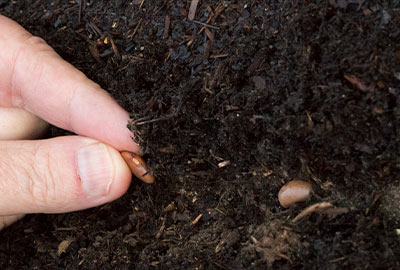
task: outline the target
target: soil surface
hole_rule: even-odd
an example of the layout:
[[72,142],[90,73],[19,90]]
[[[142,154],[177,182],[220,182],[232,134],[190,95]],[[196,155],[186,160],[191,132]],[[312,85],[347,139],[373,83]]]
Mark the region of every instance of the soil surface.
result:
[[[63,57],[108,91],[132,116],[133,121],[128,127],[136,132],[145,150],[144,158],[150,165],[158,181],[150,186],[134,178],[130,190],[120,199],[104,206],[79,212],[55,215],[30,215],[0,233],[0,269],[400,269],[400,14],[400,1],[331,0],[309,1],[292,0],[200,1],[195,11],[190,0],[36,1],[20,1],[0,1],[1,13],[14,19],[34,34],[43,38]],[[282,185],[293,179],[300,179],[313,184],[313,194],[308,201],[287,209],[280,207],[277,195]],[[308,207],[323,202],[305,217],[293,219]],[[52,137],[66,133],[54,128]]]

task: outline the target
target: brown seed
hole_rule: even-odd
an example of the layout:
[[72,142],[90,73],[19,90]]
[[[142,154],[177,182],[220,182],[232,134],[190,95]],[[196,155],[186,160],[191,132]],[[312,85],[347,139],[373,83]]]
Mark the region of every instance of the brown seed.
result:
[[145,163],[142,158],[130,152],[124,151],[120,153],[128,165],[133,174],[138,178],[143,181],[147,183],[153,183],[155,179],[154,177],[148,169]]
[[312,190],[312,187],[310,183],[304,181],[298,180],[292,180],[284,185],[280,190],[278,196],[279,201],[282,206],[286,208],[290,207],[294,203],[306,201],[309,197]]

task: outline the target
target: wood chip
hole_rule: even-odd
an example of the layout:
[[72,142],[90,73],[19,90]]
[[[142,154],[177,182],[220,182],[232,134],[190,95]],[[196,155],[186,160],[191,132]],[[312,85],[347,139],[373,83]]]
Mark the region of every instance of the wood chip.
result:
[[215,55],[210,55],[210,57],[208,58],[214,59],[219,58],[223,58],[229,56],[229,54],[217,54]]
[[168,144],[168,145],[159,149],[159,152],[164,153],[174,153],[174,146],[172,144]]
[[219,163],[218,162],[218,167],[221,168],[228,166],[230,163],[230,161],[228,160],[224,161],[223,161]]
[[166,206],[163,210],[162,212],[165,213],[170,212],[176,209],[175,203],[173,202],[172,202]]
[[210,41],[213,42],[214,40],[214,36],[213,32],[212,32],[206,27],[204,27],[205,31],[206,34]]
[[380,108],[376,107],[374,107],[373,112],[377,114],[383,114],[384,112],[384,110]]
[[367,86],[357,77],[353,75],[348,74],[344,74],[344,78],[357,88],[362,91],[366,91],[367,90]]
[[204,214],[200,214],[192,221],[192,225],[196,225],[199,221],[203,215]]
[[160,238],[165,228],[165,218],[162,218],[162,224],[158,232],[156,233],[155,238],[158,239]]
[[252,74],[260,67],[263,62],[265,56],[263,51],[261,50],[259,50],[255,55],[253,58],[253,61],[248,68],[247,71],[248,74]]
[[186,9],[185,8],[181,8],[180,11],[182,16],[187,17],[188,15],[188,13]]
[[164,39],[168,38],[170,26],[170,18],[167,14],[165,17],[165,24],[163,36]]
[[211,40],[207,40],[204,51],[203,55],[204,59],[208,59],[209,57],[212,45],[212,41]]
[[266,88],[266,81],[263,77],[259,76],[254,76],[251,78],[255,85],[256,89],[261,90],[267,89]]
[[197,11],[197,6],[199,1],[197,0],[192,0],[191,3],[189,10],[188,17],[188,18],[191,22],[195,17],[196,9]]

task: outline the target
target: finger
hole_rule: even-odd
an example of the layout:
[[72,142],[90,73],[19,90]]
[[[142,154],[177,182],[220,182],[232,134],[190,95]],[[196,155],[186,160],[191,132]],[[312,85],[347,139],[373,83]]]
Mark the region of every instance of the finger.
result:
[[11,140],[32,139],[36,139],[42,136],[48,128],[48,124],[44,121],[38,117],[32,114],[21,109],[13,108],[8,108],[0,107],[0,140]]
[[68,136],[39,141],[5,141],[0,144],[0,214],[5,215],[16,215],[28,213],[56,213],[74,211],[100,205],[118,198],[127,190],[131,179],[131,173],[128,167],[117,150],[108,145],[104,144],[92,139],[76,136]]
[[0,216],[0,230],[1,230],[5,227],[13,223],[23,217],[25,215],[14,215],[10,216]]
[[120,150],[126,150],[138,153],[139,149],[138,145],[132,141],[132,134],[127,128],[129,117],[128,113],[117,104],[106,91],[89,79],[81,72],[65,61],[50,47],[42,39],[32,36],[20,26],[8,18],[0,16],[0,69],[2,75],[0,79],[0,106],[10,106],[24,109],[61,128],[105,142]]

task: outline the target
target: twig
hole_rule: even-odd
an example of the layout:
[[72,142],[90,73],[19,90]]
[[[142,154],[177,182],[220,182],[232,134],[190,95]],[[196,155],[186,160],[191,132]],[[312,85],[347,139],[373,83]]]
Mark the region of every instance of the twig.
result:
[[139,9],[141,9],[144,4],[145,0],[142,0],[140,4]]
[[132,124],[136,126],[152,123],[156,122],[170,119],[178,115],[179,112],[183,103],[183,101],[182,99],[180,100],[175,112],[172,113],[158,118],[150,119],[150,116],[147,116],[131,121]]
[[93,31],[100,36],[103,36],[103,31],[101,31],[99,27],[93,22],[89,22],[88,25],[92,30]]
[[219,30],[221,28],[205,23],[195,20],[192,20],[192,22],[205,26],[213,29]]
[[78,24],[81,24],[81,19],[83,8],[84,4],[83,6],[83,2],[86,0],[80,0],[79,4],[78,19]]
[[110,42],[112,46],[112,49],[117,59],[120,60],[121,58],[121,56],[115,43],[112,37],[110,36],[112,35],[108,35]]
[[168,115],[153,119],[147,120],[143,120],[143,117],[142,119],[134,120],[135,121],[131,122],[137,126],[152,123],[160,121],[167,120],[176,116],[176,113],[171,113],[173,114]]

